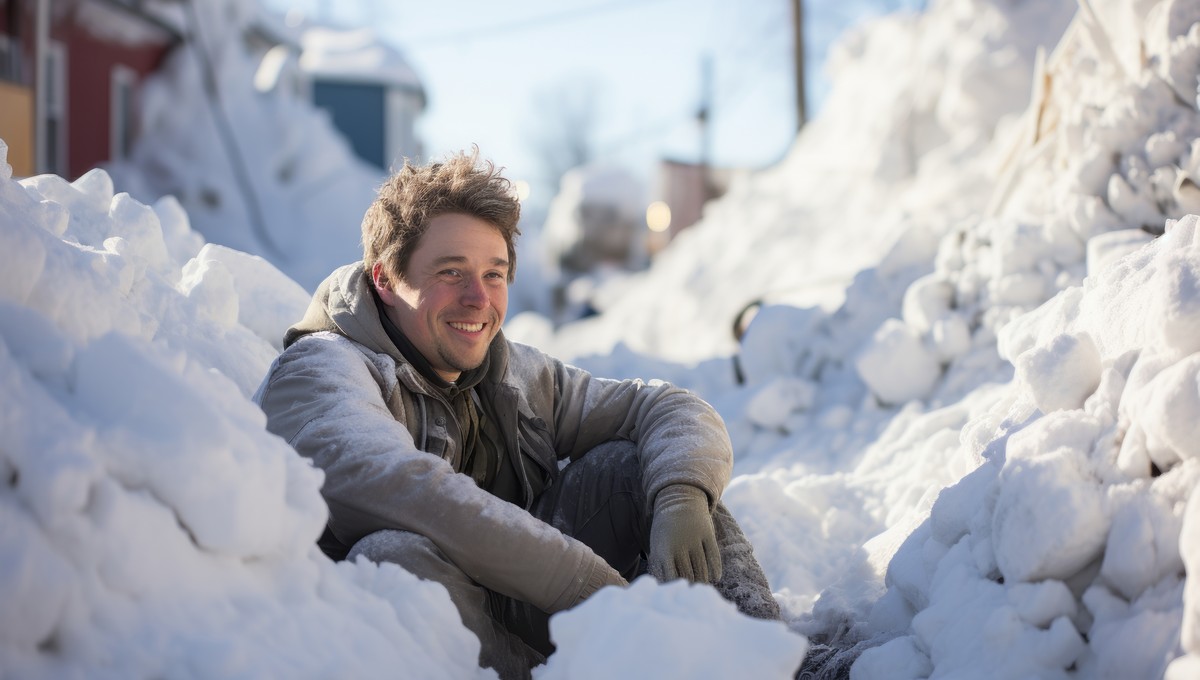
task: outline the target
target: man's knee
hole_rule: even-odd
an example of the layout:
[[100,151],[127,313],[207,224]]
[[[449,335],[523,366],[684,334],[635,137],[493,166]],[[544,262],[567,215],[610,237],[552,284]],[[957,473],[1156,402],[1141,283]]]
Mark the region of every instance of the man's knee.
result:
[[458,569],[429,538],[413,532],[398,530],[380,530],[364,537],[354,544],[347,556],[347,560],[353,561],[360,555],[375,563],[387,562],[396,564],[420,578],[428,580],[443,580],[436,577],[448,571]]

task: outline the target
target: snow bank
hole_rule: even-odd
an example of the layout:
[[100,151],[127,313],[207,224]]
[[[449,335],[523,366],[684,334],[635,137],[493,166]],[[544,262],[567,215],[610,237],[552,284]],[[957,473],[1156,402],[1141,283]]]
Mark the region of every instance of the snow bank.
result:
[[[746,385],[712,379],[712,362],[670,376],[703,391],[727,419],[736,449],[735,479],[724,498],[747,529],[793,628],[843,651],[830,663],[854,664],[853,677],[1190,677],[1199,669],[1197,595],[1183,568],[1199,562],[1184,526],[1192,526],[1200,400],[1196,361],[1200,300],[1195,239],[1200,155],[1197,89],[1200,8],[1191,0],[1089,2],[1077,4],[944,0],[919,17],[887,19],[846,42],[828,112],[800,136],[789,160],[709,206],[705,220],[602,314],[550,341],[584,366],[605,365],[605,342],[637,337],[633,375],[664,357],[686,364],[730,349],[714,335],[729,326],[733,297],[768,299],[737,353]],[[825,277],[849,282],[840,297],[821,285]],[[782,294],[771,286],[782,281],[805,289]]]
[[[1200,381],[1200,334],[1184,338],[1172,330],[1200,323],[1200,287],[1176,284],[1200,279],[1200,216],[1168,224],[1166,235],[1004,327],[999,348],[1019,366],[1005,429],[979,452],[980,467],[939,496],[926,522],[907,539],[890,563],[887,582],[913,610],[909,641],[866,651],[858,677],[900,677],[882,670],[922,649],[938,673],[969,674],[982,668],[1005,677],[1066,677],[1072,669],[1087,677],[1162,677],[1169,662],[1180,654],[1180,622],[1193,618],[1200,601],[1184,601],[1185,565],[1200,557],[1186,543],[1180,552],[1181,528],[1200,508],[1189,500],[1200,479]],[[1047,400],[1045,384],[1060,381],[1081,399]],[[1187,677],[1184,660],[1174,666],[1169,677]],[[1070,358],[1073,353],[1087,354],[1084,361]],[[1023,381],[1023,371],[1039,377]]]
[[265,54],[251,53],[245,36],[255,30],[260,10],[254,0],[212,0],[181,6],[177,20],[193,38],[170,54],[162,68],[144,82],[139,94],[139,135],[128,159],[107,166],[117,186],[145,203],[173,195],[187,211],[193,227],[208,241],[270,259],[286,274],[310,291],[334,268],[361,258],[359,226],[383,174],[354,157],[346,141],[335,131],[326,114],[312,106],[306,91],[297,91],[290,84],[300,78],[295,56],[278,66],[291,76],[272,78],[273,90],[258,91],[254,79]]
[[72,184],[52,175],[14,182],[0,142],[0,395],[0,572],[0,675],[7,677],[317,677],[401,674],[416,677],[475,678],[478,643],[462,626],[444,589],[420,581],[396,567],[331,562],[314,547],[328,512],[318,492],[322,475],[265,429],[265,417],[248,399],[275,353],[274,342],[307,305],[304,292],[263,260],[211,245],[201,248],[178,205],[167,199],[150,208],[114,191],[104,171],[93,171]]
[[676,581],[660,587],[650,576],[642,576],[625,589],[606,588],[575,609],[557,615],[551,619],[551,635],[558,648],[545,665],[534,671],[535,680],[605,680],[618,677],[788,678],[797,670],[808,646],[805,640],[789,631],[782,622],[757,620],[741,615],[712,588]]

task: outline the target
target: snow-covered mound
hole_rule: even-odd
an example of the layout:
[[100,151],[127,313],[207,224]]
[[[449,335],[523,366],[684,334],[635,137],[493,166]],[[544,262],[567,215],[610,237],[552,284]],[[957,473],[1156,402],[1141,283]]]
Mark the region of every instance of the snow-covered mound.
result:
[[266,56],[250,51],[248,35],[261,28],[261,12],[257,0],[206,0],[173,7],[182,30],[190,35],[139,90],[139,136],[128,160],[109,164],[108,169],[118,189],[148,203],[170,194],[186,209],[193,227],[208,241],[268,258],[292,279],[311,291],[331,270],[360,256],[359,224],[384,174],[356,158],[344,138],[335,131],[327,115],[313,106],[304,92],[295,91],[300,69],[295,56],[276,60],[282,47]]
[[1037,47],[1055,45],[1077,5],[1074,1],[1023,2],[935,1],[926,15],[891,15],[845,37],[828,61],[834,86],[820,113],[799,137],[783,163],[769,171],[736,179],[723,199],[709,204],[702,220],[682,233],[640,279],[596,295],[608,318],[573,324],[542,343],[563,356],[607,355],[619,342],[642,354],[690,364],[735,351],[730,327],[739,309],[755,299],[836,307],[855,274],[895,250],[896,279],[884,291],[894,298],[917,273],[904,265],[928,267],[939,236],[986,204],[991,188],[991,159],[982,153],[995,138],[1012,136],[1012,120],[1027,104]]
[[[1192,507],[1200,416],[1200,264],[1196,241],[1200,164],[1197,82],[1200,60],[1200,2],[1179,0],[1076,3],[944,0],[919,17],[884,19],[842,47],[845,61],[827,110],[798,140],[788,161],[708,207],[705,219],[641,280],[614,291],[605,313],[546,341],[579,364],[636,375],[663,374],[702,390],[727,417],[739,459],[725,500],[746,526],[793,627],[825,643],[827,670],[852,663],[855,678],[999,677],[1160,677],[1174,658],[1200,649],[1200,593],[1183,568],[1200,560],[1195,539],[1180,528],[1197,525],[1200,503]],[[735,389],[731,361],[719,361],[738,298],[772,301],[756,316],[735,357],[746,386]],[[1194,677],[1200,661],[1185,655],[1171,667],[1170,677]],[[841,297],[822,290],[865,264]],[[693,371],[664,361],[701,362]],[[802,289],[781,294],[776,283]]]

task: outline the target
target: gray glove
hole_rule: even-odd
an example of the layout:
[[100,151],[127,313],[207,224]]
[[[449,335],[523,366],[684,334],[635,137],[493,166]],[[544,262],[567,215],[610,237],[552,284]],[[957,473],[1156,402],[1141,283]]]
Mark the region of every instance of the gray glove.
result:
[[650,539],[649,572],[662,581],[683,578],[693,582],[708,583],[717,581],[722,575],[722,562],[718,551],[713,521],[705,492],[689,484],[674,484],[664,488],[656,495]]

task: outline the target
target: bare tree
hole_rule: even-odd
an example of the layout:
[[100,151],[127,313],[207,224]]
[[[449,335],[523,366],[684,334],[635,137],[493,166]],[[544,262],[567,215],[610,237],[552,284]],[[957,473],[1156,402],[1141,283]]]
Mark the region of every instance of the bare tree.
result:
[[532,99],[532,111],[525,129],[526,137],[540,161],[543,181],[554,187],[565,172],[593,160],[596,154],[596,136],[600,121],[601,86],[596,78],[587,76],[574,76],[536,90]]

